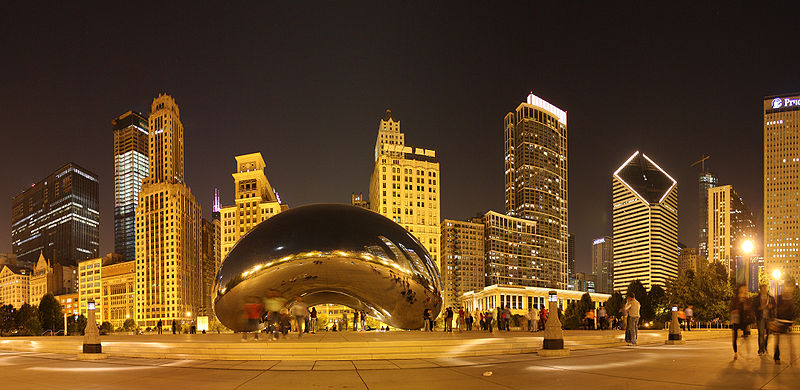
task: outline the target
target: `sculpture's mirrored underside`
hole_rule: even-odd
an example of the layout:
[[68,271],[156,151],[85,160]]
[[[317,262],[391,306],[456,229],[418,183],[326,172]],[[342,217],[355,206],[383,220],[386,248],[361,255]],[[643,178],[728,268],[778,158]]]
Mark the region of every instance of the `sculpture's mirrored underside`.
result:
[[417,329],[423,327],[423,311],[429,308],[435,318],[442,306],[440,275],[428,252],[409,232],[389,219],[368,210],[348,205],[320,204],[299,207],[285,211],[261,223],[241,239],[224,260],[215,278],[214,308],[217,317],[226,326],[237,331],[255,331],[245,318],[244,307],[246,303],[272,296],[281,296],[289,307],[299,295],[310,306],[327,303],[344,305],[359,310],[391,326],[404,329]]

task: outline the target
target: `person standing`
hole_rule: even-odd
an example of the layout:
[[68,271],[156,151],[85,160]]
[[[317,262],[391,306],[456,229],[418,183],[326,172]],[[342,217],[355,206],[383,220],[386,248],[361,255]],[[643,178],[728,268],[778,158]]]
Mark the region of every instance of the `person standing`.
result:
[[159,335],[163,334],[162,333],[163,322],[160,318],[157,323],[157,330]]
[[423,331],[432,331],[432,327],[430,321],[431,313],[430,309],[426,308],[423,312],[423,317],[424,327]]
[[305,324],[305,320],[308,314],[308,307],[303,301],[302,297],[298,296],[293,306],[292,304],[291,314],[294,318],[296,323],[298,334],[298,338],[301,338],[303,333],[303,325]]
[[693,305],[687,305],[689,306],[685,309],[686,323],[686,327],[687,331],[691,331],[691,329],[693,318]]
[[364,331],[366,331],[366,315],[365,311],[362,310],[360,314],[361,324],[361,329]]
[[510,331],[510,322],[512,314],[511,315],[510,307],[506,306],[504,310],[504,326],[506,331]]
[[311,324],[310,329],[311,327],[311,333],[315,334],[316,333],[317,325],[317,312],[315,307],[312,307],[310,316],[311,320]]
[[487,328],[489,333],[492,333],[493,329],[493,314],[491,310],[488,310],[484,315],[484,320],[486,323]]
[[176,334],[177,327],[177,323],[176,320],[173,319],[171,328],[173,336],[175,334]]
[[636,346],[638,338],[638,321],[640,317],[640,303],[635,299],[635,295],[633,292],[629,292],[625,306],[628,316],[627,325],[630,332],[630,341],[632,346]]
[[754,298],[754,305],[753,309],[755,313],[758,329],[758,342],[759,348],[758,352],[759,356],[763,355],[767,353],[767,345],[769,332],[768,325],[774,316],[775,306],[775,300],[768,292],[768,285],[761,285],[759,289],[759,295]]
[[546,307],[542,307],[540,311],[540,321],[539,330],[543,330],[545,327],[546,322],[548,318],[548,311]]
[[530,313],[531,319],[530,333],[531,332],[537,332],[539,327],[540,313],[537,307],[537,305],[533,305]]
[[466,326],[465,316],[465,312],[463,307],[460,307],[458,312],[457,327],[459,333],[463,332],[465,330]]
[[263,315],[264,307],[257,297],[249,297],[248,302],[244,306],[245,316],[248,323],[248,331],[242,333],[243,342],[247,340],[247,336],[249,332],[253,332],[253,340],[258,340],[258,337],[260,321]]
[[343,330],[347,330],[348,326],[348,317],[346,311],[342,313],[342,326]]
[[732,298],[730,306],[730,315],[732,327],[732,343],[734,355],[734,360],[738,359],[738,351],[737,344],[738,330],[741,329],[743,333],[743,338],[747,335],[745,331],[746,327],[746,316],[748,296],[747,285],[742,284],[737,287],[736,293]]
[[353,331],[358,331],[358,319],[359,313],[358,311],[354,311],[353,316]]
[[607,312],[604,306],[601,306],[598,311],[598,328],[601,330],[605,330],[607,327]]

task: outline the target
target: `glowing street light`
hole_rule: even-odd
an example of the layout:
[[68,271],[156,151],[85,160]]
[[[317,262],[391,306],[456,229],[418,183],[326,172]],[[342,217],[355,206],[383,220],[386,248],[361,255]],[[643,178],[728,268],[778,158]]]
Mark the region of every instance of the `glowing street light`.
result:
[[781,274],[782,274],[780,270],[779,269],[775,269],[772,273],[773,279],[778,280],[780,280]]
[[745,240],[742,245],[742,251],[746,254],[751,254],[754,248],[754,245],[752,241],[752,240],[747,239],[749,240]]

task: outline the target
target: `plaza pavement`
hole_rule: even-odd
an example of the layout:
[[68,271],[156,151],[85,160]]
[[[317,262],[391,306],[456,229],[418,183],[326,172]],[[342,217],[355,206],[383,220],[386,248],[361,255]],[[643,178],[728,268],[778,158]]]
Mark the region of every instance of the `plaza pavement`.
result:
[[435,359],[406,359],[355,361],[236,361],[147,359],[112,357],[104,361],[79,361],[72,355],[0,351],[0,389],[260,389],[269,388],[318,389],[528,389],[535,388],[558,389],[685,389],[690,388],[800,389],[800,334],[781,337],[783,361],[777,365],[768,357],[757,357],[756,337],[749,337],[740,344],[741,358],[733,361],[730,338],[689,341],[684,345],[653,344],[636,347],[624,346],[574,351],[571,356],[563,358],[544,358],[533,354],[523,354]]

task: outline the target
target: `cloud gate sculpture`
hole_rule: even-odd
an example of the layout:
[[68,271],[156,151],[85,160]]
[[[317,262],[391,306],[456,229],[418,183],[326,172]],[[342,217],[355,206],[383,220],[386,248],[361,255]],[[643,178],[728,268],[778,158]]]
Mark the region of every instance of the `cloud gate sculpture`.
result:
[[225,326],[237,331],[254,331],[244,317],[244,305],[255,300],[278,295],[286,299],[288,307],[299,295],[309,306],[328,303],[344,305],[359,310],[391,326],[404,329],[417,329],[423,327],[423,310],[430,309],[434,317],[440,312],[442,303],[440,278],[437,268],[427,251],[409,232],[389,219],[368,210],[348,205],[318,204],[289,209],[259,224],[239,241],[223,262],[216,276],[214,286],[214,307],[217,317]]

